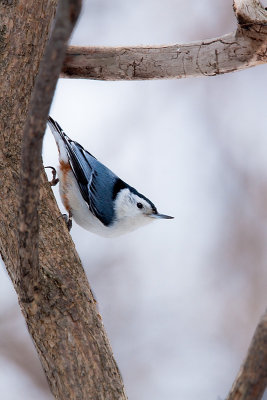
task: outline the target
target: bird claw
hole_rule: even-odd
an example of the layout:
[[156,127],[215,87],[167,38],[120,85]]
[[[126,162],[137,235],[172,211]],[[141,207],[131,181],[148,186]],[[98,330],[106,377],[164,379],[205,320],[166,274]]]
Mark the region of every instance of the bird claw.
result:
[[65,214],[62,214],[62,216],[67,226],[69,232],[71,230],[72,226],[72,213],[73,212],[69,211],[69,215]]
[[56,177],[57,173],[55,168],[51,166],[48,166],[44,168],[51,168],[52,170],[52,175],[53,177],[51,181],[49,181],[50,185],[52,186],[56,186],[56,185],[59,181],[58,177],[57,179]]

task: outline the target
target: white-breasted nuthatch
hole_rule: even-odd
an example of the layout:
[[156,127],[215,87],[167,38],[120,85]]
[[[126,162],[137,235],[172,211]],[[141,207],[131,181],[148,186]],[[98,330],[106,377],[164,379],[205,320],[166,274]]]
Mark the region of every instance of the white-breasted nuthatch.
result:
[[[57,122],[50,117],[48,117],[48,124],[55,138],[59,152],[59,167],[58,172],[61,198],[64,205],[69,214],[69,229],[71,226],[71,217],[73,216],[75,222],[87,230],[102,236],[109,237],[117,236],[134,230],[156,219],[172,219],[173,217],[161,214],[159,214],[154,204],[147,198],[122,180],[87,151],[79,144],[68,137],[63,131]],[[57,183],[55,176],[52,182]]]

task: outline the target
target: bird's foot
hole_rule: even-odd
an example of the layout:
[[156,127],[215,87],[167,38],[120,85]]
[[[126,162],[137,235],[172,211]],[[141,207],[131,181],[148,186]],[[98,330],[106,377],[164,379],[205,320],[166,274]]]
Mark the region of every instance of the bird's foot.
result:
[[62,214],[62,216],[67,226],[69,232],[71,230],[72,226],[72,213],[73,212],[69,211],[69,215],[65,214]]
[[51,181],[49,181],[49,182],[51,186],[55,186],[59,181],[59,180],[60,179],[56,178],[57,172],[56,174],[56,170],[55,168],[51,166],[48,166],[44,168],[51,168],[52,170],[52,177],[53,177]]

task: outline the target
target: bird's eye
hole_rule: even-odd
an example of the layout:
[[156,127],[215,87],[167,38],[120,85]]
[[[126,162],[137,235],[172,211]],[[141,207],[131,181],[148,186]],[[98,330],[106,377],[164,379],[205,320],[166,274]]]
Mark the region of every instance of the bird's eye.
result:
[[137,206],[140,210],[141,209],[143,208],[143,204],[139,202],[138,201]]

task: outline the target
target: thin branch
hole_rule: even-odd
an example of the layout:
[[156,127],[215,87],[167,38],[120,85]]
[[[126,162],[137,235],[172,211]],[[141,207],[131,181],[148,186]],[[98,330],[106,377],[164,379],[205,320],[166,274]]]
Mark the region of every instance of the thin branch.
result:
[[229,394],[226,400],[260,400],[267,386],[267,310],[258,325],[255,332],[250,345],[247,356],[240,370]]
[[80,78],[102,80],[138,80],[161,79],[175,79],[204,76],[212,76],[241,70],[267,62],[267,12],[257,0],[236,0],[234,8],[239,25],[237,31],[220,37],[186,44],[179,44],[164,46],[104,47],[80,47],[72,46],[68,47],[61,74],[62,78]]
[[[258,49],[255,42],[251,38],[238,34],[235,32],[225,36],[198,42],[186,44],[178,44],[170,46],[146,47],[120,47],[116,48],[94,47],[84,47],[72,46],[68,47],[61,75],[64,78],[80,78],[102,80],[141,80],[164,79],[177,79],[204,76],[212,76],[240,70],[267,62],[267,56],[264,51]],[[258,53],[259,57],[254,56]]]
[[38,288],[39,276],[38,248],[39,236],[39,222],[38,215],[39,193],[41,165],[41,155],[42,143],[48,114],[57,82],[65,55],[67,43],[77,20],[81,6],[81,0],[60,0],[58,8],[54,28],[47,46],[45,52],[36,81],[31,99],[29,114],[25,125],[23,137],[21,167],[21,192],[19,212],[19,269],[17,279],[22,291],[21,296],[25,302],[33,302],[34,292]]

